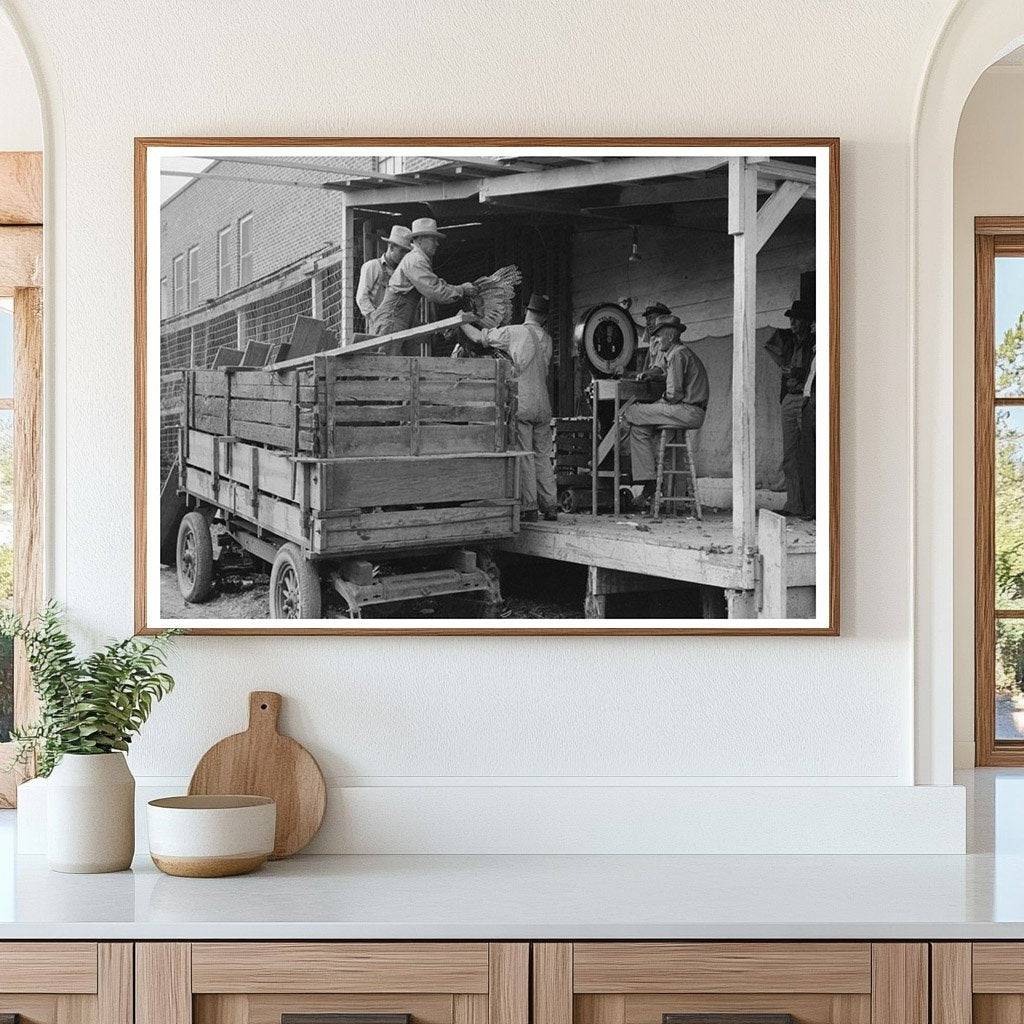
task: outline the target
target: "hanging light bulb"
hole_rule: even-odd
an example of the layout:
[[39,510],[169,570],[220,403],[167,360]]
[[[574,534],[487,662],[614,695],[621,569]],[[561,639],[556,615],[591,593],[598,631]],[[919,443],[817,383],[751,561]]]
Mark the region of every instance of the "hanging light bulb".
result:
[[631,263],[637,263],[641,261],[638,226],[634,226],[633,229],[631,249],[628,261]]

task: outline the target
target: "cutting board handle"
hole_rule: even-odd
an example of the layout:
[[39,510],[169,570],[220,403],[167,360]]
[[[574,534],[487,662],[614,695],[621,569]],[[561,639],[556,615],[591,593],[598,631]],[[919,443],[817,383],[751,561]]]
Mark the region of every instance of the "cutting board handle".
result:
[[249,723],[248,728],[250,732],[277,732],[280,712],[282,704],[282,698],[279,693],[268,691],[254,691],[249,694]]

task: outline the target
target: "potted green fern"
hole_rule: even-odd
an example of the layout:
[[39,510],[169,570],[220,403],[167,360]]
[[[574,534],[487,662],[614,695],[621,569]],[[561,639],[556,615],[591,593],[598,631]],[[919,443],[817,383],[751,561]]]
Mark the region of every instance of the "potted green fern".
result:
[[133,736],[149,717],[154,703],[173,689],[173,678],[163,670],[170,632],[149,638],[133,637],[110,644],[79,658],[56,605],[51,603],[36,617],[24,622],[11,612],[0,613],[0,634],[22,641],[39,703],[39,720],[12,733],[21,763],[34,757],[37,775],[47,777],[47,858],[51,870],[84,874],[128,869],[134,854],[134,781],[124,757]]

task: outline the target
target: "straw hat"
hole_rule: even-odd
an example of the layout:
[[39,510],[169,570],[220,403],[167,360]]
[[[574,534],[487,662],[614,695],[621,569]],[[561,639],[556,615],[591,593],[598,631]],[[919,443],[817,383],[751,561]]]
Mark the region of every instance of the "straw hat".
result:
[[442,239],[446,237],[444,234],[438,231],[436,219],[430,218],[420,218],[413,221],[409,237],[413,240],[419,237],[430,236]]
[[400,225],[396,225],[391,228],[390,236],[381,236],[383,241],[390,245],[393,244],[408,251],[411,249],[411,232],[409,228]]

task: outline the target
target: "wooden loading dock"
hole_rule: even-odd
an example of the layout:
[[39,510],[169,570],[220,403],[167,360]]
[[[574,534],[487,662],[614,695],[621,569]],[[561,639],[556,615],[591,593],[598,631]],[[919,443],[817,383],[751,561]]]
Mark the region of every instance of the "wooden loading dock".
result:
[[[547,228],[612,225],[625,228],[657,213],[619,208],[603,199],[616,189],[619,203],[628,191],[638,203],[704,205],[724,202],[732,248],[731,384],[731,510],[710,514],[703,522],[681,517],[654,522],[629,516],[564,515],[557,523],[529,523],[499,545],[508,552],[588,566],[587,617],[603,617],[608,594],[656,588],[658,579],[686,582],[724,592],[729,619],[809,618],[815,616],[816,526],[756,508],[756,479],[758,255],[803,199],[815,199],[815,168],[800,162],[724,154],[711,156],[578,158],[514,160],[456,160],[407,180],[337,182],[332,185],[345,195],[350,238],[355,235],[354,213],[411,217],[429,213],[453,221],[520,222]],[[552,291],[552,330],[556,346],[554,393],[557,416],[577,416],[582,410],[580,369],[567,327],[574,312],[571,284],[552,275],[549,265],[546,289]],[[443,260],[457,258],[443,251],[437,267],[446,278],[459,280]],[[722,232],[708,222],[697,232]]]

